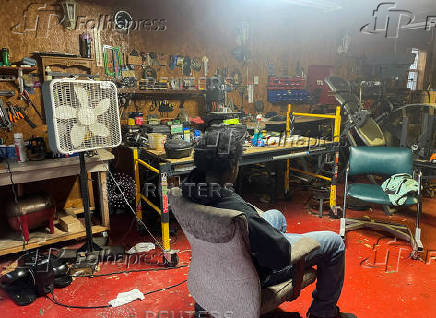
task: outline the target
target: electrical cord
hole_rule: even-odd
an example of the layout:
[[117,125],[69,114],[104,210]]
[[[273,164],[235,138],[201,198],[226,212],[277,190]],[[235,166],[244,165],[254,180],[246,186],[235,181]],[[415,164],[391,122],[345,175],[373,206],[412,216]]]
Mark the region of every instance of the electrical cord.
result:
[[[112,180],[122,195],[123,198],[127,206],[129,207],[137,221],[141,223],[142,225],[158,246],[162,251],[166,251],[165,250],[162,245],[151,232],[142,220],[137,217],[135,209],[133,208],[128,200],[125,195],[117,181],[115,179],[112,173],[109,168],[106,168],[106,172],[108,172]],[[103,160],[99,159],[102,163],[106,163]],[[141,202],[138,202],[138,207],[140,203]]]
[[70,305],[59,302],[56,300],[54,294],[52,290],[51,293],[52,297],[50,298],[47,294],[46,297],[47,298],[55,304],[66,308],[79,309],[97,309],[109,308],[113,307],[110,305],[92,306],[82,306]]
[[[14,202],[18,207],[18,196],[15,189],[15,184],[13,180],[13,174],[10,168],[10,165],[9,160],[6,160],[7,165],[7,169],[9,174],[12,190],[14,198]],[[23,244],[22,246],[23,250],[26,250],[26,242],[24,236],[22,225],[20,217],[17,217],[18,222],[20,230],[21,237]]]
[[75,277],[92,278],[108,276],[130,273],[139,272],[151,272],[164,271],[182,268],[185,268],[189,266],[188,264],[183,264],[178,266],[165,268],[155,268],[137,269],[127,270],[115,272],[100,274],[92,274],[84,275],[72,276]]
[[121,188],[118,183],[117,183],[110,170],[108,169],[106,169],[113,181],[122,195],[123,198],[127,205],[130,209],[134,215],[137,221],[139,221],[144,228],[145,228],[148,233],[159,247],[163,252],[165,250],[161,244],[155,237],[148,228],[143,221],[136,216],[136,212],[130,204],[130,203],[125,196]]
[[[55,298],[53,291],[51,292],[52,298],[47,295],[46,296],[47,298],[55,304],[66,308],[79,309],[98,309],[109,308],[113,307],[111,305],[91,306],[80,306],[65,304],[58,301]],[[158,289],[143,293],[145,295],[144,296],[152,294],[158,292],[167,290],[178,287],[188,281],[186,279],[181,282],[177,284],[167,287]]]
[[136,216],[136,212],[130,204],[120,186],[113,176],[111,171],[108,169],[105,171],[109,172],[109,176],[113,179],[112,180],[115,184],[122,195],[125,202],[132,212],[135,217],[137,221],[139,221],[151,237],[163,252],[165,250],[163,246],[151,232],[148,228],[143,221]]

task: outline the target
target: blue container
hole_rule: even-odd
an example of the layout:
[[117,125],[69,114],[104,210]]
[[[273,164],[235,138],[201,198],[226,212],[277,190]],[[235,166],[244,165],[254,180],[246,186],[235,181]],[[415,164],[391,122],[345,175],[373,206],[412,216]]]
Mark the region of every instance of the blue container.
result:
[[17,159],[16,151],[15,146],[15,145],[11,145],[7,146],[7,158],[10,159]]

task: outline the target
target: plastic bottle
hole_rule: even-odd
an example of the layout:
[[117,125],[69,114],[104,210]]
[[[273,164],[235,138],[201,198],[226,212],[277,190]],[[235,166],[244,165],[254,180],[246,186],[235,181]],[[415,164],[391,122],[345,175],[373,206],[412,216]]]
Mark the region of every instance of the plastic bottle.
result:
[[26,149],[25,148],[24,142],[23,135],[22,133],[15,133],[14,136],[14,141],[16,152],[17,157],[17,161],[21,163],[27,161]]

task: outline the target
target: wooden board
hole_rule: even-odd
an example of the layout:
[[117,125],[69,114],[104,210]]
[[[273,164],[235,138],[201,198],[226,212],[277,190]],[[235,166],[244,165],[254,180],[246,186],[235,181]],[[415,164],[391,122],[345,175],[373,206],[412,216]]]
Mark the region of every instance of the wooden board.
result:
[[[64,211],[68,214],[77,215],[83,213],[84,213],[83,203],[81,207],[68,207],[64,208]],[[89,208],[90,211],[95,211],[95,207],[91,206]],[[81,198],[80,201],[82,201]]]
[[[80,170],[78,157],[71,157],[73,158],[50,159],[39,161],[30,161],[22,163],[12,162],[11,161],[10,166],[14,183],[24,183],[43,180],[64,177],[64,176],[79,175]],[[113,159],[113,156],[108,150],[100,149],[97,156],[86,158],[86,163],[87,171],[90,172],[107,171],[107,161]],[[9,172],[6,168],[0,171],[0,186],[11,184]]]
[[[51,234],[46,231],[30,231],[30,240],[26,244],[26,250],[37,248],[51,244],[66,241],[78,239],[82,238],[86,236],[86,231],[70,232],[65,232],[55,227],[55,233]],[[23,251],[23,243],[20,236],[17,232],[10,232],[0,237],[0,256],[12,253],[17,253]],[[109,230],[109,228],[104,226],[96,225],[92,227],[92,231],[94,234],[103,232]]]

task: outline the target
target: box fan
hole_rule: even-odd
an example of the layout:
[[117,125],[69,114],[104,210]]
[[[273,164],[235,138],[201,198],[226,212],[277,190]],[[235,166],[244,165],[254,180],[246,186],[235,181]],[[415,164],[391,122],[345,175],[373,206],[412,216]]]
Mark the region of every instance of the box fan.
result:
[[116,86],[111,82],[103,81],[65,79],[55,79],[43,84],[43,97],[50,147],[53,152],[64,154],[79,153],[80,163],[80,179],[82,198],[84,208],[87,242],[84,248],[90,252],[98,248],[92,241],[91,219],[89,209],[88,178],[85,161],[85,151],[118,146],[122,142],[117,92]]

